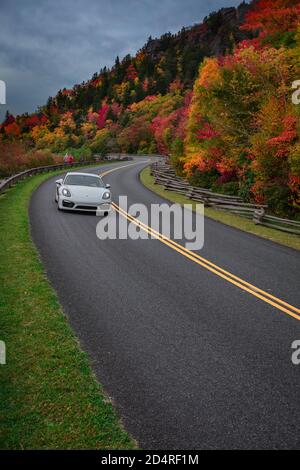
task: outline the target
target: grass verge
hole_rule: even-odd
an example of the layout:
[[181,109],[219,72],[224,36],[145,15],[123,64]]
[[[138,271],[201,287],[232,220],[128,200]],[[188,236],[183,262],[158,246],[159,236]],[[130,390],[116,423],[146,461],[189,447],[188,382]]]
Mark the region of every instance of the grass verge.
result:
[[[211,208],[205,208],[205,216],[225,224],[270,240],[277,243],[299,250],[300,250],[300,238],[299,236],[282,232],[266,227],[254,224],[252,221],[230,213],[221,211]],[[182,194],[173,192],[168,190],[165,190],[163,186],[154,183],[154,179],[150,173],[150,167],[145,167],[140,174],[140,181],[149,189],[164,198],[172,202],[180,204],[191,203],[195,205],[197,204],[189,199]]]
[[0,340],[5,341],[7,352],[6,365],[0,365],[0,391],[1,398],[0,421],[0,449],[135,449],[135,444],[119,422],[110,402],[97,382],[90,368],[87,355],[83,353],[62,311],[55,293],[49,284],[37,252],[31,240],[29,228],[28,207],[31,194],[43,181],[60,171],[36,176],[19,183],[0,196],[1,249],[0,254]]

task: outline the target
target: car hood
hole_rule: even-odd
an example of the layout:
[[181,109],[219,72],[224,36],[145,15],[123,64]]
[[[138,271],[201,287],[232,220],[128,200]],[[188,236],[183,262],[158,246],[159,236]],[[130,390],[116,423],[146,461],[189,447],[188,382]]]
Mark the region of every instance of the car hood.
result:
[[99,188],[83,186],[65,185],[62,187],[65,188],[69,190],[71,194],[71,197],[83,199],[88,198],[96,199],[101,198],[102,198],[104,192],[108,191],[107,190],[106,188]]

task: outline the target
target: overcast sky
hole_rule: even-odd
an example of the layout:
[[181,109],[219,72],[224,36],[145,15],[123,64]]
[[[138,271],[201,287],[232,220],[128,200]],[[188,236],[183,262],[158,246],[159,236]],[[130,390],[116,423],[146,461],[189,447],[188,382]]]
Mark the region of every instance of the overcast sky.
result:
[[7,108],[14,114],[34,111],[38,105],[44,104],[49,96],[53,96],[60,88],[69,87],[88,79],[103,66],[111,66],[117,54],[121,58],[128,53],[133,54],[142,46],[150,35],[154,38],[166,32],[177,32],[183,26],[189,26],[200,21],[212,11],[229,6],[237,6],[241,0],[76,0],[0,0],[0,80],[6,81],[7,91],[7,105],[0,105],[0,119]]

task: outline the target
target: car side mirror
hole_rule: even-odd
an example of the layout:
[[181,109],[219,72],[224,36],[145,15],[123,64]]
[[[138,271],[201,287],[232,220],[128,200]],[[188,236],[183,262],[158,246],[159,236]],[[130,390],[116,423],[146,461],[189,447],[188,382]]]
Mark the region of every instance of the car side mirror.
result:
[[63,181],[63,179],[59,179],[57,180],[56,181],[57,186],[58,185],[62,185]]
[[110,189],[111,185],[109,184],[107,184],[105,185],[106,189]]

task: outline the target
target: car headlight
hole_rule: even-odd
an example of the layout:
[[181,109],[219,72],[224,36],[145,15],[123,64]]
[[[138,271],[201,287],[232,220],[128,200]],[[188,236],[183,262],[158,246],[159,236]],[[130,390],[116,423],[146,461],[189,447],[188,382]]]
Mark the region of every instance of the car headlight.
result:
[[103,193],[102,198],[106,200],[110,199],[110,192],[107,191]]
[[71,197],[71,194],[69,190],[65,188],[62,189],[62,194],[67,197]]

